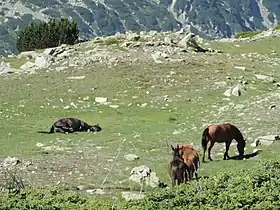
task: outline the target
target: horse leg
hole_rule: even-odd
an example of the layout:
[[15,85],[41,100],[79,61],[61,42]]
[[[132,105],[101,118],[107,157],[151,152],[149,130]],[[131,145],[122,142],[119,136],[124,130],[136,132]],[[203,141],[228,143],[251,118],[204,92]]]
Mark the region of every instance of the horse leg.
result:
[[211,150],[214,145],[215,142],[214,141],[210,141],[210,145],[208,149],[208,158],[211,162],[212,161],[211,154]]
[[205,153],[207,149],[207,144],[205,148],[203,148],[203,155],[202,162],[206,163],[205,162]]
[[230,145],[232,141],[227,141],[226,144],[226,151],[225,151],[223,160],[226,160],[228,158],[229,160],[229,156],[228,153]]
[[58,132],[63,133],[65,134],[65,130],[61,129],[63,128],[55,127],[54,130],[54,132]]

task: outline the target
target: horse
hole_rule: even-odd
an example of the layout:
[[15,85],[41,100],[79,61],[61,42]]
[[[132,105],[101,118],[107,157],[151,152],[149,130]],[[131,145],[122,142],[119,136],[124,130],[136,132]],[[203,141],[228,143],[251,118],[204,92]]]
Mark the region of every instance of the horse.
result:
[[102,130],[102,128],[98,125],[100,124],[91,125],[77,118],[68,117],[66,118],[61,118],[54,122],[52,126],[51,127],[49,132],[41,131],[37,132],[40,133],[51,134],[57,132],[64,133],[83,132],[98,132]]
[[175,148],[171,145],[172,150],[173,152],[173,156],[171,161],[170,162],[169,167],[169,171],[172,182],[172,187],[174,187],[176,183],[176,179],[177,180],[177,184],[179,185],[184,182],[186,183],[188,180],[188,171],[189,171],[187,166],[184,162],[179,153],[179,147],[178,143],[176,148]]
[[189,172],[189,179],[191,179],[193,178],[193,174],[195,174],[195,177],[197,181],[198,179],[198,175],[197,171],[198,171],[200,159],[199,161],[199,156],[198,152],[190,145],[188,144],[184,144],[179,147],[179,153],[182,158],[187,166],[188,166]]
[[224,123],[226,124],[213,124],[204,129],[202,136],[203,159],[203,162],[205,162],[205,154],[207,147],[208,142],[210,141],[210,145],[208,149],[208,158],[211,162],[212,160],[211,155],[210,155],[212,147],[213,147],[215,142],[216,142],[220,143],[225,142],[226,146],[226,150],[224,154],[223,160],[229,159],[228,151],[231,143],[233,139],[235,139],[237,143],[237,147],[239,154],[239,159],[242,159],[244,154],[244,149],[246,145],[246,142],[240,130],[235,126],[229,123]]

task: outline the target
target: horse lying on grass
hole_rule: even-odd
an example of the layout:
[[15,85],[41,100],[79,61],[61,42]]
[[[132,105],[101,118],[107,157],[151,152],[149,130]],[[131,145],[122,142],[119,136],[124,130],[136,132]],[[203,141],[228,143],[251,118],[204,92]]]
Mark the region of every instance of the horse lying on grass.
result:
[[210,125],[203,131],[202,138],[203,158],[203,162],[205,162],[205,154],[207,147],[208,142],[210,141],[210,145],[208,149],[208,158],[211,162],[212,161],[211,154],[211,150],[214,145],[215,142],[221,143],[224,142],[226,143],[226,150],[224,154],[224,160],[229,159],[228,151],[231,143],[234,138],[237,142],[237,147],[239,154],[239,159],[243,159],[244,151],[245,145],[246,147],[246,142],[244,139],[242,134],[238,128],[231,124],[227,123],[225,124]]
[[188,172],[189,170],[187,166],[184,162],[179,153],[179,145],[175,148],[171,145],[172,150],[173,152],[173,156],[169,166],[169,172],[172,182],[172,186],[173,188],[176,184],[176,180],[177,181],[177,185],[179,185],[184,182],[185,184],[188,180]]
[[182,158],[187,166],[188,166],[189,172],[189,179],[192,179],[194,174],[195,174],[196,181],[197,179],[198,181],[198,176],[197,172],[199,167],[199,157],[198,153],[191,145],[187,144],[183,144],[183,145],[179,147],[179,153]]
[[83,132],[98,132],[102,130],[102,129],[99,125],[99,124],[94,125],[90,125],[83,121],[76,118],[73,118],[69,117],[67,118],[61,118],[54,122],[54,123],[51,127],[49,132],[41,131],[37,132],[40,133],[51,134],[57,132],[64,133]]

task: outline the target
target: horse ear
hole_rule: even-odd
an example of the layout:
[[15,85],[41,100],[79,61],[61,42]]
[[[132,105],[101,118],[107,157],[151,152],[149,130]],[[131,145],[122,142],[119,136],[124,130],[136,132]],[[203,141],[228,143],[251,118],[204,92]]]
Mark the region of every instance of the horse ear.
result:
[[171,147],[174,152],[174,148],[172,144]]

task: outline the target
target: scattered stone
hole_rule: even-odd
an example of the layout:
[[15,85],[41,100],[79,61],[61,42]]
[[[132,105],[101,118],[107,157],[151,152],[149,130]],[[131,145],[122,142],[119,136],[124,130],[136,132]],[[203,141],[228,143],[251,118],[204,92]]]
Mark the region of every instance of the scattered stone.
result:
[[106,103],[108,99],[104,97],[96,97],[95,100],[95,102],[100,103]]
[[233,68],[238,69],[244,71],[246,70],[246,67],[244,66],[236,66]]
[[124,156],[125,159],[129,161],[133,161],[134,160],[139,159],[139,156],[138,156],[134,154],[128,154]]
[[119,105],[109,105],[109,107],[117,109],[115,108],[119,108]]
[[280,140],[280,137],[277,135],[269,135],[265,136],[261,136],[256,139],[255,140],[251,145],[252,147],[256,147],[260,145],[269,146],[275,142],[276,140]]
[[82,190],[80,191],[84,190],[88,190],[93,188],[95,186],[89,185],[79,185],[75,188],[77,188],[77,190]]
[[39,147],[44,147],[44,144],[40,143],[37,143],[36,146]]
[[121,192],[122,196],[126,201],[135,200],[143,199],[145,196],[144,194],[129,192]]
[[18,158],[14,157],[12,157],[8,156],[3,162],[3,166],[5,167],[9,167],[17,165],[19,162],[20,164],[20,160]]
[[159,182],[159,178],[156,175],[156,173],[151,171],[151,169],[144,165],[141,165],[141,166],[133,168],[131,171],[130,175],[129,180],[133,181],[141,185],[142,185],[143,181],[146,186],[149,186],[153,188],[158,186]]
[[230,97],[231,95],[232,89],[231,88],[227,90],[224,92],[224,94],[226,97]]
[[276,108],[276,104],[273,104],[269,106],[269,110],[270,109]]
[[235,86],[232,90],[232,95],[237,96],[241,96],[242,92],[243,91],[241,86],[239,84]]
[[275,83],[276,82],[274,78],[270,76],[258,74],[256,74],[255,77],[260,80],[263,80],[268,82]]
[[67,79],[74,80],[80,80],[85,78],[85,76],[69,76],[71,77],[67,77]]

